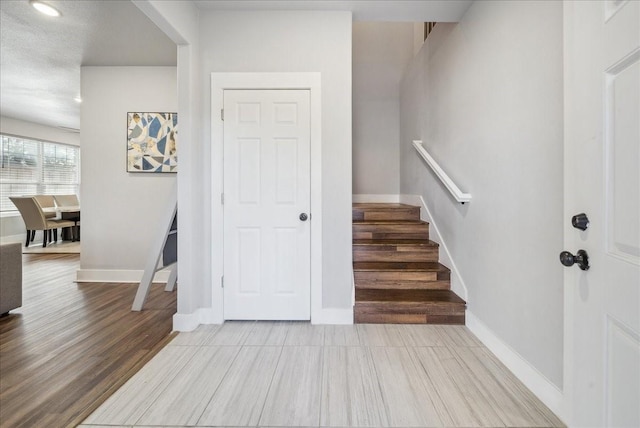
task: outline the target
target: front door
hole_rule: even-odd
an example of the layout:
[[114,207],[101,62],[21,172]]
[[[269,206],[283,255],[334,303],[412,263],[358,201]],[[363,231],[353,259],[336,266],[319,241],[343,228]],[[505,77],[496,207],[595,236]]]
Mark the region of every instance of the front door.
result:
[[224,318],[228,320],[248,319],[255,320],[310,320],[310,96],[308,90],[224,90],[224,278]]
[[[565,274],[565,388],[570,426],[579,427],[640,427],[640,133],[640,1],[607,0],[564,2],[565,59],[565,248],[575,255],[580,248],[587,252],[590,269],[582,270],[576,265],[567,268]],[[585,231],[571,226],[571,217],[584,212],[591,222]]]

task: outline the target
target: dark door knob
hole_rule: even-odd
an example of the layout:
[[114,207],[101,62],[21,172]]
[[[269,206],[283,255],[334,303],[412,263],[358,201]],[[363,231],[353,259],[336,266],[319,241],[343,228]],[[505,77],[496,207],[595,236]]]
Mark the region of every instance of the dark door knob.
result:
[[308,215],[306,213],[302,213],[299,215],[299,219],[302,221],[306,221],[308,219]]
[[581,270],[585,271],[589,269],[589,263],[588,256],[587,252],[581,249],[577,251],[576,256],[567,251],[560,252],[560,260],[563,265],[569,267],[577,263]]
[[585,213],[579,213],[581,214],[574,215],[572,218],[572,225],[573,227],[583,231],[587,229],[588,228],[590,223],[588,218]]

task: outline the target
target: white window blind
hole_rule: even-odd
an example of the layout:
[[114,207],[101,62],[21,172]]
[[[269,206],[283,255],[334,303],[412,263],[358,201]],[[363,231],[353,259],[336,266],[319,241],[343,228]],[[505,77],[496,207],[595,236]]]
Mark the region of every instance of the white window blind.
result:
[[80,152],[79,147],[58,143],[35,140],[7,135],[0,135],[0,212],[17,210],[8,198],[12,196],[29,196],[39,194],[77,194],[79,190],[79,178]]

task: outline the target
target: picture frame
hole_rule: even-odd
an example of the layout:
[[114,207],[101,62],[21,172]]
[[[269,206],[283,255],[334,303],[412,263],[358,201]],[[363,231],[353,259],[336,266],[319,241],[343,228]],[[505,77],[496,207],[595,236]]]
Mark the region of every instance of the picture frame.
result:
[[176,143],[178,131],[178,122],[177,113],[173,112],[127,112],[127,172],[136,173],[177,173],[177,150]]

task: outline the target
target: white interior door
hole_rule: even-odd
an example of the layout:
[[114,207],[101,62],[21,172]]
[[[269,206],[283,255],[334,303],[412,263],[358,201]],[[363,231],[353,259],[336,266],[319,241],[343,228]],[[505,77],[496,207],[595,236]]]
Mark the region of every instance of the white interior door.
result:
[[310,99],[308,90],[224,90],[224,319],[289,320],[310,320]]
[[[565,51],[565,210],[567,225],[565,232],[565,249],[573,253],[582,248],[588,253],[591,269],[584,271],[575,266],[567,267],[565,274],[565,390],[571,427],[640,427],[640,93],[640,1],[565,1],[564,11]],[[590,226],[582,232],[570,225],[571,216],[585,212],[590,220]]]

